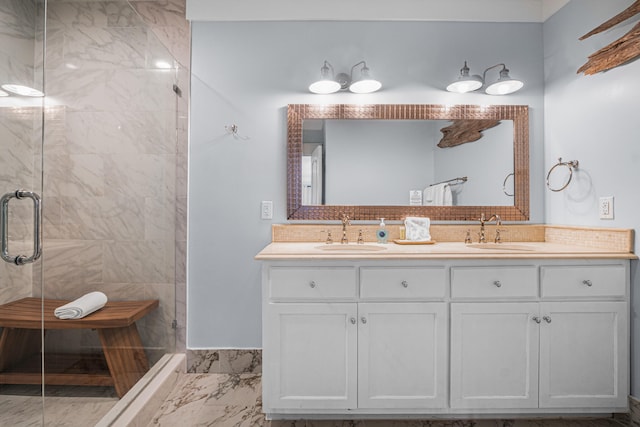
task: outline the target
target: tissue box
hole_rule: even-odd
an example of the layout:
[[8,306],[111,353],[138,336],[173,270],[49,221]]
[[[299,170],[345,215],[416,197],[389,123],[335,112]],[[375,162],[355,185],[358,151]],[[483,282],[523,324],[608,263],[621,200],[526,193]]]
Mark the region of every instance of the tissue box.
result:
[[406,240],[415,241],[431,241],[430,230],[430,219],[422,217],[407,217],[405,220]]

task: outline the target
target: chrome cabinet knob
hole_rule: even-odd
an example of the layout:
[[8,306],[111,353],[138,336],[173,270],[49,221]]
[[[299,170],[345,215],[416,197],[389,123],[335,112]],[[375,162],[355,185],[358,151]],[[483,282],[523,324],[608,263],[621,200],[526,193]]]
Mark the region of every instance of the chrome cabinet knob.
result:
[[543,319],[544,320],[548,323],[551,323],[552,322],[552,318],[551,320],[550,316],[544,316]]
[[407,288],[409,284],[408,283],[408,282],[403,280],[401,283],[404,288]]
[[492,283],[497,287],[501,287],[502,285],[500,281],[497,280]]
[[534,321],[538,324],[542,323],[541,322],[541,319],[537,316],[533,316],[532,319]]
[[311,281],[309,284],[309,285],[311,288],[315,288],[316,287],[316,283],[315,281]]
[[587,286],[590,287],[593,285],[591,281],[591,280],[586,279],[588,280],[583,280],[582,283]]
[[350,320],[351,324],[356,324],[357,321],[355,317],[351,317]]
[[361,321],[364,325],[365,324],[367,323],[367,319],[365,317],[361,317]]

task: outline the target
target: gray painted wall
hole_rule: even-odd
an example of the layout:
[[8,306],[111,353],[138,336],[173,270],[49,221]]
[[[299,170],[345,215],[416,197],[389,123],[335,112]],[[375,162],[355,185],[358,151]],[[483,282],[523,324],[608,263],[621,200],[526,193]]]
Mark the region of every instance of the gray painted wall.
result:
[[[632,4],[632,0],[613,0],[604,2],[596,0],[573,0],[544,24],[545,84],[544,170],[549,170],[560,156],[567,160],[579,160],[580,166],[568,188],[562,192],[545,191],[545,215],[547,223],[628,228],[637,228],[640,221],[640,197],[636,186],[640,183],[640,129],[638,97],[640,93],[640,60],[596,75],[588,76],[576,74],[577,69],[585,63],[588,56],[620,37],[638,22],[638,16],[610,30],[582,41],[577,39]],[[640,305],[640,296],[636,290],[640,283],[634,262],[632,282],[632,395],[640,396],[640,323],[637,312]],[[614,220],[600,220],[598,216],[598,199],[603,196],[614,196],[615,216]],[[635,248],[640,248],[636,233]]]
[[[190,153],[188,302],[188,348],[261,348],[260,263],[253,258],[270,240],[272,223],[286,223],[286,105],[296,103],[409,103],[442,104],[514,104],[530,106],[531,165],[532,170],[531,219],[535,224],[543,221],[543,51],[542,24],[503,24],[424,22],[194,22],[192,28],[192,88]],[[509,96],[497,97],[476,93],[461,95],[443,90],[457,75],[465,59],[475,74],[488,67],[505,61],[514,76],[526,81],[524,90]],[[322,96],[309,93],[306,87],[317,78],[324,59],[331,61],[337,72],[345,71],[361,60],[366,60],[372,72],[383,84],[382,91],[367,95],[344,93]],[[274,200],[274,218],[270,221],[260,219],[261,200]],[[238,125],[238,137],[227,133],[224,126]]]

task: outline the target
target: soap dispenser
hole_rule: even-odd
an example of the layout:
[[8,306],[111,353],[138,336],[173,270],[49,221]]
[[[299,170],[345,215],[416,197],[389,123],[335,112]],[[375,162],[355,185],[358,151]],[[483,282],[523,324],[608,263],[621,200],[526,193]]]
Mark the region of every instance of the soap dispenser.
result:
[[380,223],[378,231],[377,229],[376,235],[378,243],[387,243],[388,239],[388,233],[386,229],[386,226],[384,222],[384,218],[381,218],[381,222]]

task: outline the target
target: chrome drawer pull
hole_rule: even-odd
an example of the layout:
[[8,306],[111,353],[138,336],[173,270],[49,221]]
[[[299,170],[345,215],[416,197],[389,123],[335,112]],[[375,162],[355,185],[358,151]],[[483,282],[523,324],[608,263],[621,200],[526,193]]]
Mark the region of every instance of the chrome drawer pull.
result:
[[351,324],[356,324],[357,321],[355,317],[351,317],[350,320]]
[[402,281],[401,283],[404,288],[407,288],[409,284],[408,283],[407,281]]
[[593,285],[591,281],[592,280],[583,280],[582,282],[583,284],[588,286],[591,287]]
[[316,283],[315,281],[311,281],[309,284],[311,288],[315,288],[316,287]]
[[541,322],[541,319],[537,316],[535,316],[531,319],[534,321],[538,324],[542,323]]
[[544,316],[543,319],[544,320],[548,323],[551,323],[552,319],[551,320],[550,316]]
[[502,286],[501,282],[496,280],[496,281],[493,282],[493,283],[496,287],[500,287]]
[[365,324],[367,323],[367,319],[365,317],[361,317],[361,321],[364,325]]

